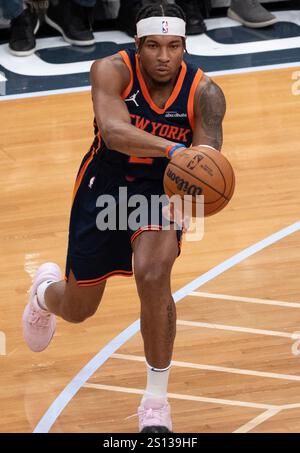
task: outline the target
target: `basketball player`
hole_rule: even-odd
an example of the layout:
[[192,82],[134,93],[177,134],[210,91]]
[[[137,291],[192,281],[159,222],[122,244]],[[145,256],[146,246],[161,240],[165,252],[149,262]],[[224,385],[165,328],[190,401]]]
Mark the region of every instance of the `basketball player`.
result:
[[170,277],[173,264],[179,253],[181,229],[162,230],[161,215],[158,224],[147,223],[135,231],[129,225],[127,230],[101,231],[97,228],[96,217],[102,209],[96,208],[96,199],[103,194],[113,195],[117,205],[123,202],[118,197],[120,187],[126,187],[129,195],[142,194],[149,199],[152,194],[162,195],[164,171],[170,159],[192,145],[205,145],[220,150],[222,145],[222,122],[225,112],[225,100],[221,89],[198,68],[183,61],[186,45],[185,16],[177,5],[164,3],[142,8],[137,17],[136,50],[127,50],[95,62],[91,70],[92,92],[95,115],[95,137],[92,147],[83,160],[75,183],[73,207],[71,213],[68,250],[65,281],[62,281],[60,268],[52,263],[46,263],[39,268],[34,278],[28,303],[23,314],[24,337],[32,351],[41,351],[47,347],[55,331],[55,315],[69,322],[80,323],[95,313],[103,295],[107,279],[114,275],[132,276],[132,253],[134,264],[134,274],[141,305],[141,328],[147,365],[147,386],[138,411],[140,432],[168,432],[172,430],[170,407],[167,400],[167,388],[176,328],[176,311],[171,291]]

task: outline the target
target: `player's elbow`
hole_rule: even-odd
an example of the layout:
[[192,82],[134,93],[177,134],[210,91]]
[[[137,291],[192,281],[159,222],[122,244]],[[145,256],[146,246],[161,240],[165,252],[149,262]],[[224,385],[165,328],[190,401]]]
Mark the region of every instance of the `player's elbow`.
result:
[[109,122],[101,126],[101,136],[103,140],[105,143],[106,147],[110,149],[114,149],[115,137],[115,132],[114,127],[112,123]]
[[101,135],[103,140],[108,148],[113,150],[117,150],[120,145],[120,139],[122,142],[122,136],[124,139],[124,135],[122,132],[122,128],[117,124],[113,122],[107,122],[101,129]]

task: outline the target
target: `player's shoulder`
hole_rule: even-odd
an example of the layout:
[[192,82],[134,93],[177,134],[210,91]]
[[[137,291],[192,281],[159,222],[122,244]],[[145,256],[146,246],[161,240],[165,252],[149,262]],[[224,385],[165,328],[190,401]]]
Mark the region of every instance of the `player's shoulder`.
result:
[[202,116],[204,111],[212,112],[221,116],[222,117],[224,116],[226,109],[226,100],[223,92],[220,86],[213,80],[209,77],[204,74],[197,88],[194,100],[194,104],[195,112],[196,116]]
[[120,53],[118,53],[113,55],[99,59],[94,62],[91,67],[91,73],[92,79],[97,78],[104,76],[109,76],[113,79],[116,75],[126,83],[130,80],[130,74],[127,66],[125,62]]
[[205,74],[203,73],[202,77],[196,91],[196,95],[195,98],[200,100],[200,103],[205,97],[205,99],[214,100],[220,100],[225,101],[224,93],[223,92],[221,88],[215,81]]
[[208,94],[212,94],[210,95],[217,94],[221,91],[221,89],[217,83],[212,79],[204,73],[203,74],[198,87],[198,91],[201,92],[205,91]]

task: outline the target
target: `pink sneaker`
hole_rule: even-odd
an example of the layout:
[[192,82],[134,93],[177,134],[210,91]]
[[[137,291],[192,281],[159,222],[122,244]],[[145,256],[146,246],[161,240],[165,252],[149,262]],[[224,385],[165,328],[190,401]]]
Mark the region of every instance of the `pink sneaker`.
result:
[[172,424],[170,410],[170,406],[166,399],[161,399],[155,398],[151,399],[149,398],[144,401],[138,409],[139,423],[139,431],[142,433],[157,433],[172,432]]
[[26,342],[30,349],[35,352],[39,352],[45,349],[50,342],[54,334],[56,326],[56,319],[54,315],[40,308],[37,301],[37,287],[43,282],[47,280],[59,281],[62,280],[61,270],[60,270],[59,266],[54,263],[45,263],[39,267],[33,279],[33,283],[29,292],[29,301],[25,308],[22,319],[23,323],[23,335]]

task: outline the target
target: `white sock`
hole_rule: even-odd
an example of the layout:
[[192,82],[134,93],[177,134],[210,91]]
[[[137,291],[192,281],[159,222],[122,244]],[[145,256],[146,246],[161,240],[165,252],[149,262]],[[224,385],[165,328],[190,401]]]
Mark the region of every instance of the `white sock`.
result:
[[48,280],[43,282],[38,286],[37,291],[37,302],[41,309],[48,311],[48,309],[45,302],[45,292],[48,287],[54,282],[50,280]]
[[169,375],[171,364],[165,369],[161,369],[155,368],[151,366],[146,362],[147,368],[147,386],[142,399],[142,402],[149,398],[163,398],[167,399],[167,389],[168,385]]

